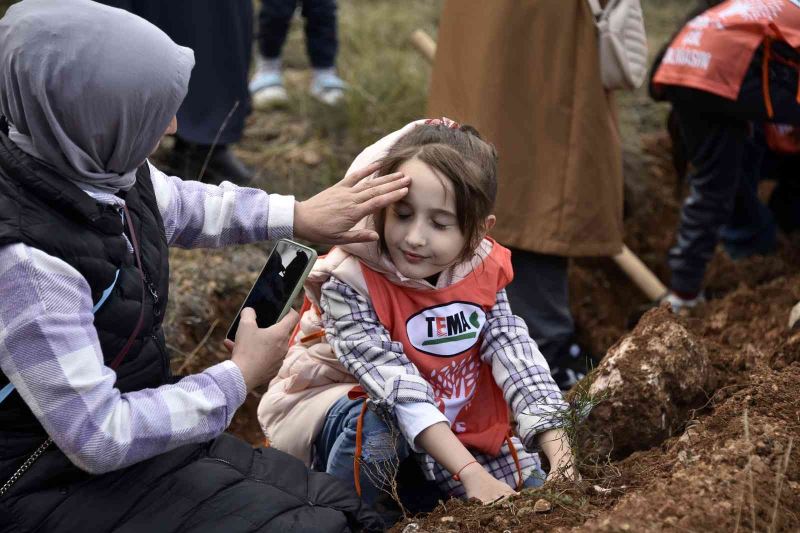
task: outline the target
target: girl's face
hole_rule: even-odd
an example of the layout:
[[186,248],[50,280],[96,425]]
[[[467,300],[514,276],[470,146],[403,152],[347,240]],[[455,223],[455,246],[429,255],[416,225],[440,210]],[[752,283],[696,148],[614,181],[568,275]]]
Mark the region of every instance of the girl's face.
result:
[[418,159],[412,159],[403,163],[397,170],[410,177],[411,181],[408,194],[401,200],[386,209],[384,228],[384,240],[392,261],[400,273],[410,279],[424,279],[439,273],[458,261],[466,242],[458,224],[453,187],[449,180]]

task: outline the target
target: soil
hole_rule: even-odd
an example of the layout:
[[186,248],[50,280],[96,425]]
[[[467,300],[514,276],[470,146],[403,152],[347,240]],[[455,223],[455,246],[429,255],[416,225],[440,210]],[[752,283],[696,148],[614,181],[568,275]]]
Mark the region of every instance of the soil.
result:
[[[430,514],[408,519],[395,526],[395,531],[605,531],[800,531],[800,329],[788,330],[789,311],[800,299],[800,237],[783,237],[777,254],[733,262],[720,250],[712,261],[707,278],[709,302],[686,316],[675,316],[664,308],[651,309],[637,322],[648,302],[608,258],[574,260],[570,274],[571,301],[581,340],[596,355],[608,354],[571,399],[585,409],[586,390],[600,391],[595,409],[575,432],[582,480],[576,483],[548,483],[540,489],[524,492],[507,502],[486,507],[470,501],[447,501]],[[263,246],[248,246],[226,251],[173,251],[172,299],[167,328],[174,354],[173,369],[185,373],[199,371],[227,357],[221,343],[230,320],[266,258]],[[626,154],[626,244],[663,280],[669,279],[664,259],[673,239],[682,190],[672,171],[666,134],[654,134],[643,139],[644,154]],[[230,430],[257,446],[264,442],[254,414],[260,394],[254,391],[237,414]],[[290,164],[313,166],[308,158],[298,157]],[[624,379],[609,379],[615,368]],[[244,157],[258,158],[245,147]]]

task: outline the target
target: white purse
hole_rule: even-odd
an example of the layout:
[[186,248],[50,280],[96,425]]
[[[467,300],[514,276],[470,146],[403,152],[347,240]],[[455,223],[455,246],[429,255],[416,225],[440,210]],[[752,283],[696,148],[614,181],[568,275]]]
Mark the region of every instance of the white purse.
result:
[[640,0],[609,0],[605,8],[601,7],[599,0],[587,0],[593,14],[598,31],[598,41],[602,82],[608,90],[622,89],[631,90],[641,86],[647,74],[648,49],[643,15]]

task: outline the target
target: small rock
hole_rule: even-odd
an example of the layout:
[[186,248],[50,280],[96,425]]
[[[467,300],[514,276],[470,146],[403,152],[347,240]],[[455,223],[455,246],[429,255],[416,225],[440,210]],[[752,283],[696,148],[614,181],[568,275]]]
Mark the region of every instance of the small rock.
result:
[[416,523],[410,523],[406,525],[402,531],[402,533],[415,533],[419,532],[420,528],[420,526]]
[[796,327],[800,327],[800,301],[791,311],[789,321],[789,329],[792,329]]
[[610,488],[605,488],[598,485],[593,485],[593,488],[598,494],[603,495],[607,495],[614,491]]
[[527,507],[522,507],[518,509],[516,514],[518,518],[521,518],[535,513],[534,508],[530,506],[525,506]]
[[499,515],[495,515],[493,519],[493,521],[494,525],[500,529],[504,529],[508,524],[508,520],[503,517]]
[[455,522],[455,517],[451,516],[445,516],[440,519],[440,522],[445,523],[451,523]]
[[545,499],[540,499],[535,502],[533,509],[535,513],[546,513],[552,510],[552,506],[550,502]]
[[320,164],[322,160],[322,156],[316,151],[312,150],[307,150],[303,152],[302,159],[303,163],[309,166],[316,166]]

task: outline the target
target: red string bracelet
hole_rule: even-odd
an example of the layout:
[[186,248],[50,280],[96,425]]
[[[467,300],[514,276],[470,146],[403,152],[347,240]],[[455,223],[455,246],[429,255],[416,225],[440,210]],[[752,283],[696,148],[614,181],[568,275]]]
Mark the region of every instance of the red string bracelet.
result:
[[460,473],[466,468],[472,464],[477,463],[479,462],[477,460],[473,460],[464,465],[458,472],[452,475],[452,479],[456,481],[460,481]]

